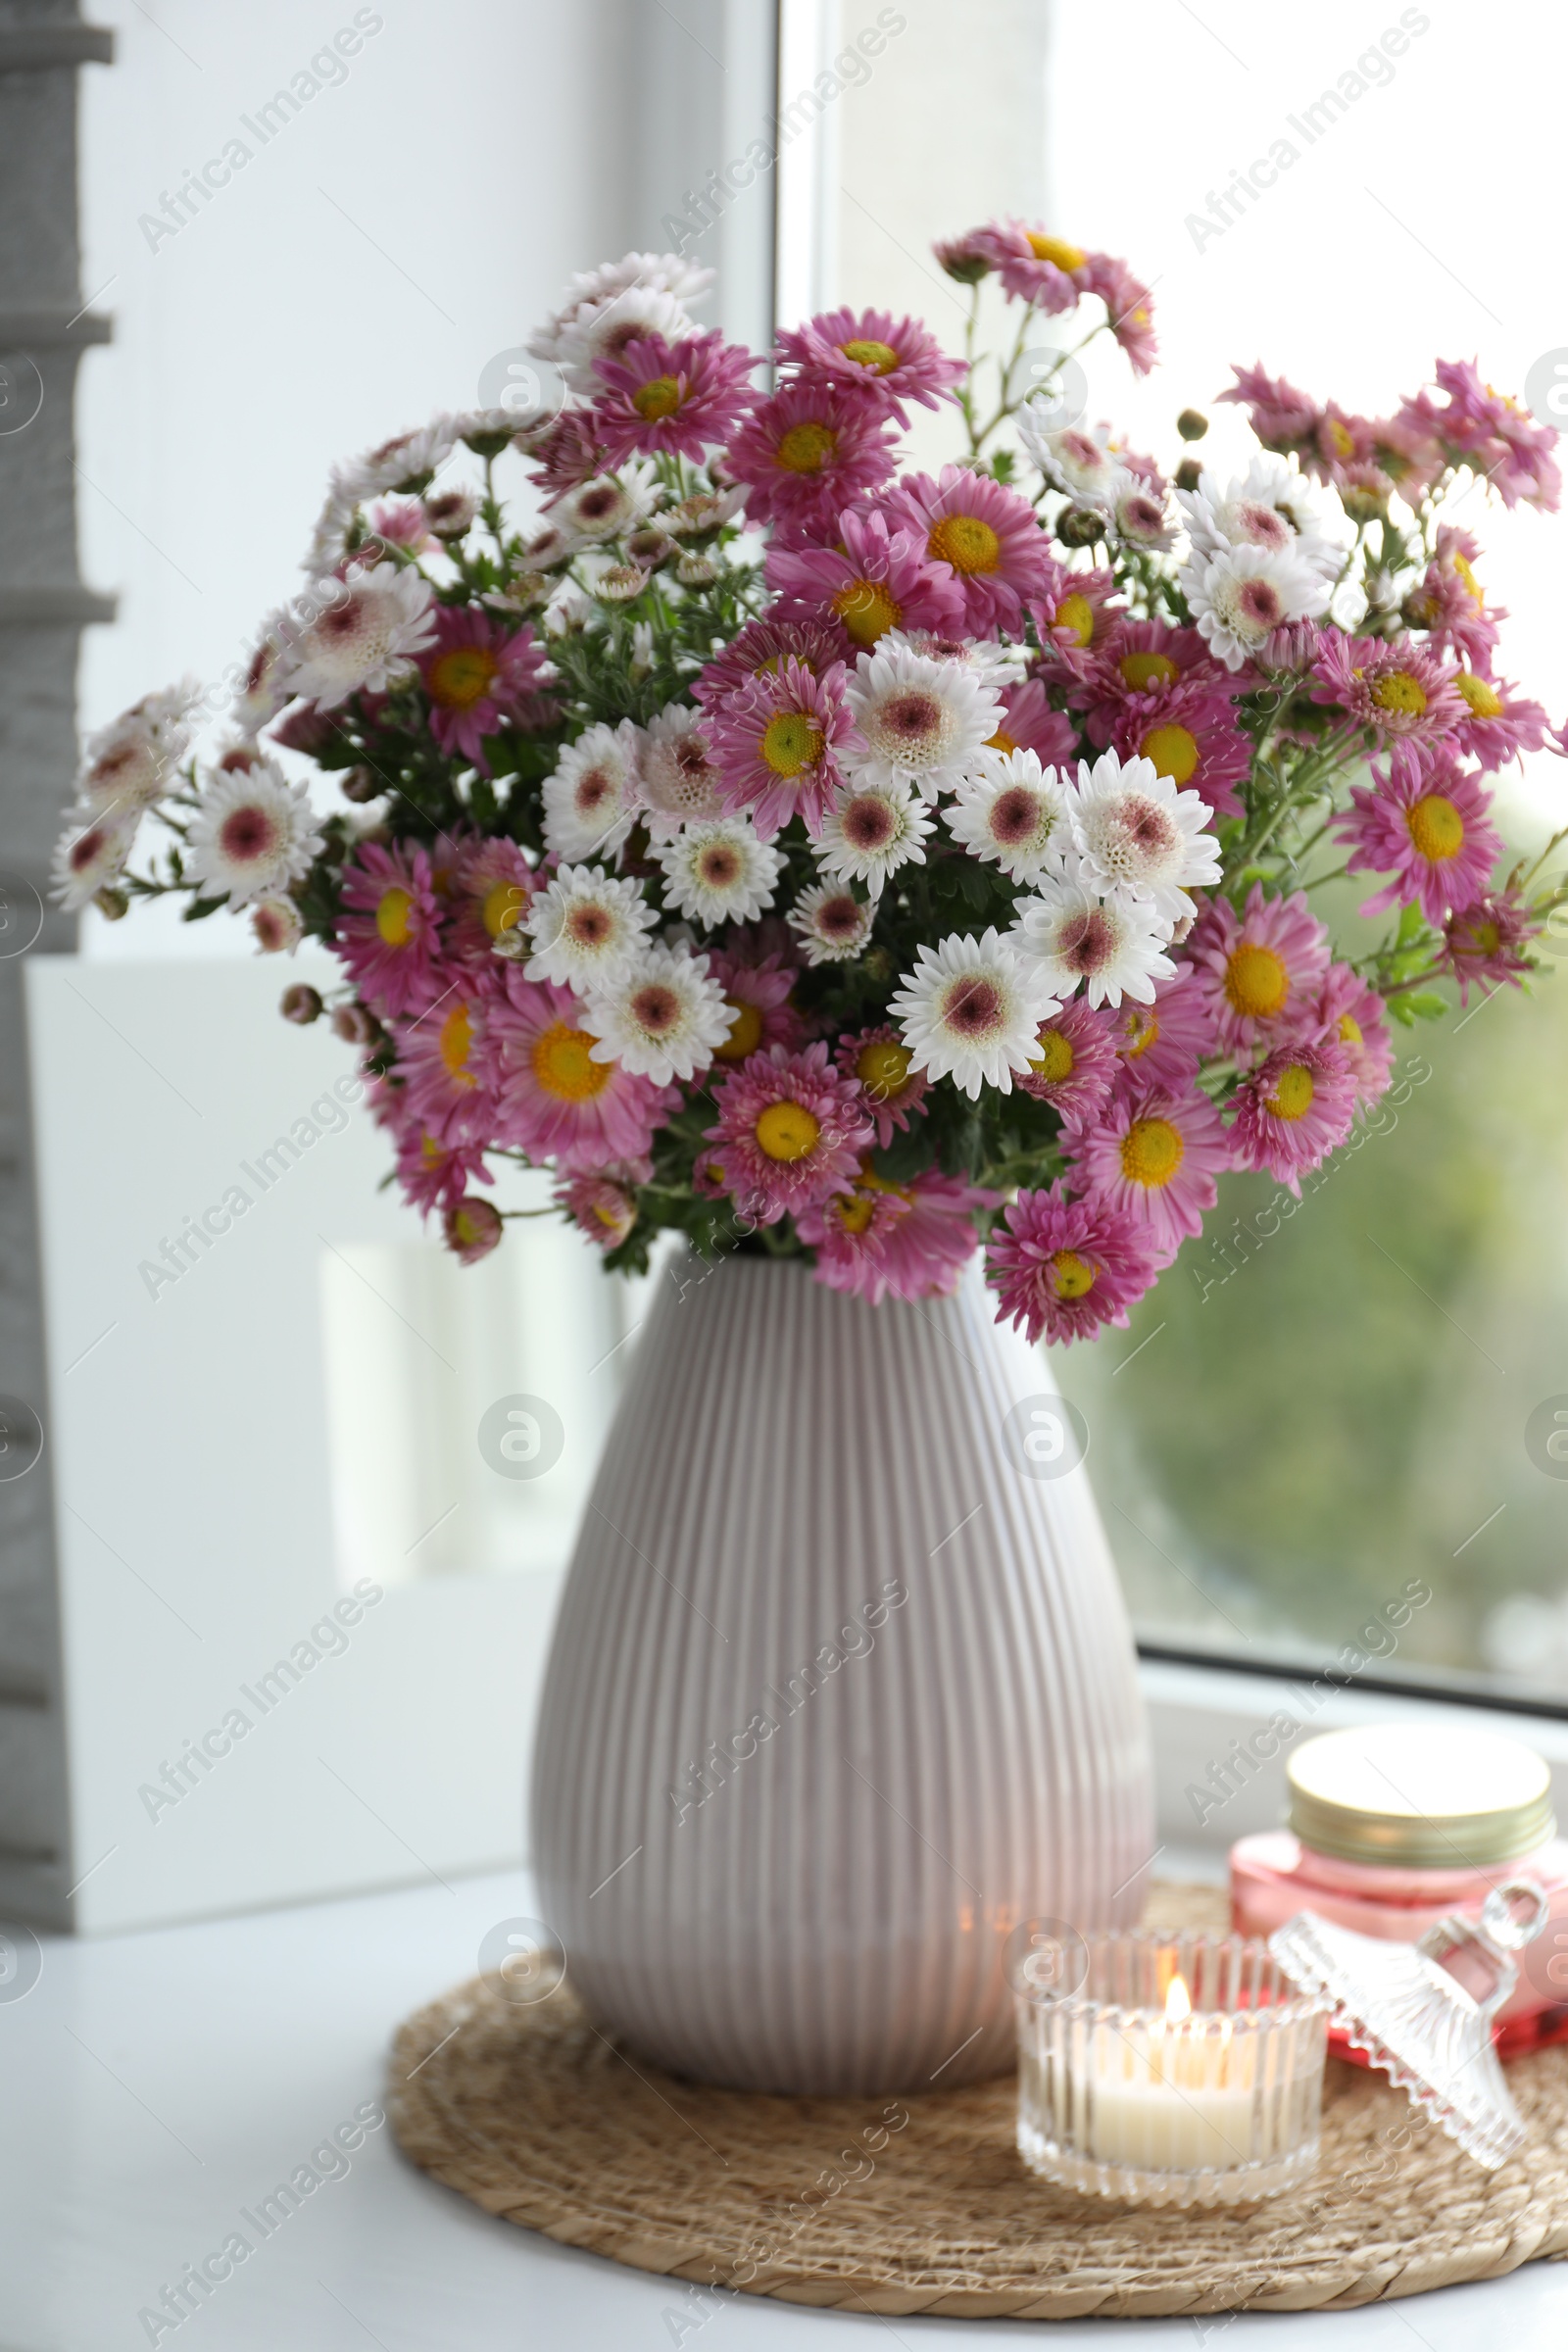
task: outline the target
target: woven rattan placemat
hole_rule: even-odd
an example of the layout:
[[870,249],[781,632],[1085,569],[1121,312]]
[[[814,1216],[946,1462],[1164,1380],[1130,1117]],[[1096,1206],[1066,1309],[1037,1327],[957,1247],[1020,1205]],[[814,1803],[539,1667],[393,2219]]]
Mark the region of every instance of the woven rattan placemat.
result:
[[[1522,2154],[1494,2174],[1478,2167],[1379,2076],[1329,2061],[1319,2174],[1301,2192],[1239,2211],[1143,2212],[1055,2189],[1029,2174],[1015,2153],[1013,2079],[899,2100],[781,2098],[716,2090],[674,2080],[623,2055],[595,2032],[565,1985],[535,2006],[513,2006],[489,1980],[471,1981],[408,2020],[395,2040],[389,2107],[398,2141],[414,2162],[495,2216],[646,2271],[816,2305],[874,2313],[1054,2319],[1344,2307],[1494,2275],[1568,2249],[1568,2045],[1519,2060],[1507,2072],[1530,2135]],[[1224,1925],[1223,1900],[1209,1889],[1156,1887],[1149,1915],[1157,1924]]]

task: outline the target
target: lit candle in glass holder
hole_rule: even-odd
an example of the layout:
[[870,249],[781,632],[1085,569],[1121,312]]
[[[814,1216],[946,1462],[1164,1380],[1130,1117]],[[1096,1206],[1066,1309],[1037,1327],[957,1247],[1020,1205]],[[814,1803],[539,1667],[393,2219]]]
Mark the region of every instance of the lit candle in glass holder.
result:
[[1327,2005],[1298,1992],[1260,1941],[1158,1932],[1072,1937],[1072,1964],[1064,1969],[1059,1941],[1049,1968],[1028,1948],[1014,1971],[1019,2045],[1018,2146],[1031,2168],[1065,2185],[1143,2203],[1190,2205],[1244,2202],[1280,2192],[1307,2176],[1316,2164]]

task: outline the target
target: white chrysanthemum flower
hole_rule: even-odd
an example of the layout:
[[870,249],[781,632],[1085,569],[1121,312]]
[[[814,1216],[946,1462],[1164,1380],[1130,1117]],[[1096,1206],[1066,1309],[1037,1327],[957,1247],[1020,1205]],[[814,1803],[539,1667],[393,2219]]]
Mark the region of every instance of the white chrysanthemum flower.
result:
[[1212,810],[1195,790],[1181,790],[1147,758],[1122,759],[1109,749],[1092,764],[1082,763],[1069,809],[1078,856],[1075,878],[1101,897],[1147,901],[1169,927],[1197,913],[1185,885],[1210,886],[1220,878],[1220,849],[1209,828]]
[[943,810],[948,829],[975,858],[999,865],[1011,880],[1028,884],[1063,871],[1064,861],[1073,845],[1068,787],[1057,768],[1044,766],[1034,752],[1022,749],[1006,754],[986,752],[976,774],[960,784],[955,801]]
[[140,817],[107,817],[79,806],[67,813],[66,828],[53,854],[51,894],[67,912],[76,912],[86,906],[100,889],[117,881],[130,853]]
[[176,686],[147,697],[88,738],[77,792],[83,808],[102,817],[131,818],[151,808],[177,785],[177,763],[187,750],[192,736],[188,718],[202,697],[199,683],[189,677]]
[[672,702],[649,723],[641,757],[644,814],[652,842],[669,840],[682,824],[705,820],[723,814],[724,805],[719,789],[719,772],[712,760],[700,710]]
[[276,608],[265,617],[247,662],[245,676],[229,707],[229,715],[242,739],[254,740],[290,699],[289,690],[283,682],[288,668],[290,636],[298,630],[287,608]]
[[1046,396],[1035,396],[1018,412],[1015,421],[1025,453],[1050,485],[1083,504],[1105,505],[1110,483],[1118,469],[1118,459],[1110,447],[1110,427],[1102,425],[1093,430],[1081,425],[1058,428],[1050,425],[1057,406]]
[[444,463],[457,444],[456,419],[444,415],[432,418],[427,424],[399,434],[360,457],[335,466],[330,476],[330,498],[354,506],[368,498],[402,490],[422,482]]
[[207,778],[188,835],[186,865],[205,897],[227,895],[233,908],[287,892],[290,884],[303,879],[324,847],[306,784],[291,784],[278,764],[268,756],[256,756],[247,766],[220,769]]
[[733,486],[725,489],[696,492],[658,513],[657,525],[670,537],[678,540],[710,533],[718,529],[739,512],[746,494],[743,486]]
[[921,945],[915,969],[906,975],[889,1005],[911,1056],[911,1066],[935,1078],[947,1075],[972,1099],[977,1099],[983,1082],[1010,1094],[1013,1074],[1026,1072],[1039,1054],[1038,1034],[1041,1023],[1059,1009],[1059,1000],[1038,968],[1025,961],[993,927],[978,939],[956,933],[946,938],[937,950]]
[[665,876],[665,906],[710,927],[725,921],[754,921],[771,906],[774,887],[786,861],[782,854],[758,838],[752,818],[739,812],[684,826],[672,841],[652,851]]
[[928,801],[955,787],[975,768],[979,754],[1003,722],[999,695],[962,663],[899,651],[860,654],[845,696],[865,749],[842,752],[842,763],[855,782],[889,783],[914,782]]
[[271,897],[258,901],[251,908],[252,929],[258,944],[258,952],[264,954],[294,953],[303,937],[303,923],[297,907],[290,899]]
[[1228,546],[1209,556],[1195,551],[1179,576],[1195,624],[1216,659],[1235,671],[1256,653],[1276,628],[1322,614],[1329,602],[1329,586],[1295,550],[1246,546]]
[[1226,482],[1205,468],[1195,491],[1176,494],[1185,513],[1194,554],[1215,555],[1228,547],[1255,546],[1296,553],[1323,577],[1333,579],[1341,568],[1351,534],[1337,496],[1317,490],[1300,471],[1294,458],[1265,452],[1253,457],[1246,475]]
[[855,897],[849,885],[829,882],[810,886],[801,894],[785,919],[802,942],[808,964],[813,966],[852,960],[860,954],[869,938],[875,909]]
[[650,510],[657,477],[653,466],[633,464],[623,468],[619,475],[599,476],[565,495],[551,509],[554,522],[579,543],[593,543],[621,536],[636,528]]
[[629,342],[656,335],[671,345],[697,331],[694,322],[676,298],[662,289],[633,284],[597,302],[581,305],[553,336],[544,332],[530,340],[529,351],[557,366],[570,390],[589,397],[605,389],[596,365],[603,360],[616,360]]
[[388,563],[352,570],[342,582],[327,579],[317,583],[318,615],[294,635],[278,683],[323,709],[331,709],[359,690],[384,691],[406,666],[411,657],[432,641],[436,632],[430,585],[415,571]]
[[710,975],[708,956],[654,946],[615,983],[587,996],[585,1022],[598,1042],[589,1050],[593,1060],[617,1062],[625,1069],[661,1085],[689,1080],[706,1068],[734,1026],[735,1012],[718,981]]
[[1077,881],[1047,881],[1037,896],[1021,904],[1009,936],[1020,956],[1037,968],[1054,994],[1065,1001],[1082,983],[1091,1005],[1120,1005],[1124,994],[1146,1004],[1154,1001],[1155,981],[1173,978],[1176,966],[1162,952],[1172,930],[1149,902],[1120,898],[1102,901]]
[[581,311],[636,285],[667,292],[686,303],[697,299],[714,283],[715,270],[693,263],[678,254],[630,252],[615,263],[601,265],[589,271],[575,273],[567,282],[561,313],[552,324],[558,325]]
[[350,530],[357,513],[357,500],[339,493],[335,486],[330,489],[316,520],[301,566],[312,579],[333,570],[347,553]]
[[534,895],[519,927],[527,934],[532,948],[527,976],[567,986],[580,994],[614,986],[646,953],[646,934],[658,921],[657,911],[645,901],[640,884],[635,879],[617,879],[593,866],[562,866],[545,888]]
[[640,793],[638,774],[640,732],[632,721],[624,718],[613,728],[603,722],[591,725],[561,754],[556,769],[543,785],[543,828],[545,847],[564,863],[574,864],[595,854],[610,856],[623,845],[637,814]]
[[1008,645],[996,640],[943,638],[931,631],[891,629],[878,640],[877,651],[888,655],[904,650],[920,657],[955,663],[975,675],[981,684],[999,692],[1020,679],[1026,672],[1029,656],[1027,647]]
[[1107,487],[1104,504],[1114,535],[1126,545],[1150,551],[1163,551],[1173,546],[1177,534],[1168,511],[1164,491],[1152,485],[1146,477],[1125,466],[1117,467]]
[[933,830],[925,806],[908,784],[860,781],[842,793],[824,817],[816,852],[823,872],[839,880],[857,879],[867,884],[874,903],[890,875],[907,862],[925,863],[924,842]]

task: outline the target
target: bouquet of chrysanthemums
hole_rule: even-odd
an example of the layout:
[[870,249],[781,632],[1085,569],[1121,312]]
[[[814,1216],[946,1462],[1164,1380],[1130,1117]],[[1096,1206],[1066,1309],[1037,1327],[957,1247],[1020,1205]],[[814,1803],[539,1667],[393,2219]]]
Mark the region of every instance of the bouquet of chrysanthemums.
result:
[[[1517,754],[1563,741],[1500,671],[1471,532],[1443,516],[1449,490],[1485,483],[1507,504],[1556,505],[1555,435],[1459,363],[1385,420],[1345,413],[1250,368],[1220,398],[1246,405],[1260,450],[1235,480],[1185,458],[1173,473],[1069,412],[1082,345],[1106,334],[1141,375],[1154,364],[1150,296],[1123,263],[1009,221],[937,248],[973,306],[963,361],[911,318],[839,309],[783,334],[765,365],[687,315],[710,273],[644,254],[579,278],[531,346],[559,394],[534,408],[443,416],[338,469],[309,554],[307,589],[267,620],[217,743],[192,756],[202,700],[187,687],[143,702],[92,740],[57,872],[68,906],[183,891],[187,919],[239,910],[269,954],[317,937],[342,965],[341,989],[288,988],[289,1018],[329,1017],[361,1050],[402,1187],[466,1260],[492,1250],[510,1213],[486,1192],[508,1161],[554,1171],[558,1205],[617,1268],[641,1269],[661,1228],[697,1248],[808,1258],[820,1281],[872,1301],[947,1293],[982,1245],[1004,1316],[1057,1341],[1117,1323],[1201,1224],[1225,1169],[1262,1169],[1295,1190],[1389,1086],[1392,1027],[1521,975],[1561,890],[1501,858],[1487,778]],[[1344,960],[1312,906],[1320,883],[1365,870],[1388,925],[1372,952]],[[899,470],[911,404],[949,418],[959,454],[936,475]],[[1004,354],[976,358],[981,322],[1001,293]],[[129,858],[149,811],[169,837],[143,871]]]

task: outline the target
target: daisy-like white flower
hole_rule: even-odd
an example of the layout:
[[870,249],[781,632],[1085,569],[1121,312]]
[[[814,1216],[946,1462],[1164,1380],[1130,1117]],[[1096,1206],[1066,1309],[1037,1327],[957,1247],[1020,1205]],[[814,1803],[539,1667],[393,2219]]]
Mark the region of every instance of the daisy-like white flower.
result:
[[1109,427],[1102,425],[1092,431],[1080,425],[1054,429],[1050,422],[1056,406],[1047,395],[1036,395],[1019,411],[1015,422],[1025,452],[1051,487],[1066,493],[1078,503],[1102,506],[1120,465],[1116,454],[1109,446]]
[[1046,880],[1037,896],[1021,904],[1010,936],[1019,954],[1037,969],[1055,996],[1064,1000],[1082,983],[1090,1004],[1119,1006],[1124,995],[1152,1003],[1156,981],[1173,977],[1176,967],[1164,952],[1171,929],[1149,902],[1128,898],[1102,901],[1079,882]]
[[580,995],[617,983],[645,953],[645,935],[658,921],[657,911],[644,900],[641,886],[635,879],[616,879],[594,866],[564,866],[534,897],[520,924],[532,944],[527,977],[571,988]]
[[661,1086],[691,1079],[709,1064],[729,1034],[733,1017],[720,982],[711,975],[707,956],[654,946],[614,982],[593,991],[587,999],[586,1018],[598,1041],[591,1049],[592,1059],[618,1065]]
[[860,782],[844,792],[824,818],[817,851],[823,872],[839,880],[858,879],[868,886],[873,902],[879,897],[890,874],[908,861],[925,863],[924,842],[933,827],[924,806],[907,784]]
[[290,884],[304,878],[324,847],[305,784],[291,784],[273,760],[259,755],[246,766],[218,771],[207,783],[189,831],[187,863],[204,896],[225,895],[234,908],[286,892]]
[[189,715],[201,698],[197,681],[189,678],[176,687],[145,698],[88,739],[77,787],[82,807],[107,818],[131,818],[157,804],[177,782],[175,770],[190,743]]
[[630,832],[639,805],[638,763],[641,736],[633,721],[624,718],[615,726],[595,722],[562,752],[556,769],[543,785],[543,830],[546,847],[564,863],[575,863],[595,854],[608,857],[619,849]]
[[653,254],[633,251],[615,262],[573,274],[566,284],[561,309],[536,331],[527,348],[535,355],[554,361],[559,355],[559,341],[565,329],[586,314],[633,289],[670,295],[678,303],[690,303],[702,295],[714,281],[714,270],[696,265],[675,254]]
[[101,817],[80,807],[69,813],[66,829],[54,852],[52,866],[52,895],[67,912],[80,911],[101,889],[116,882],[123,868],[133,842],[138,820],[134,816],[122,819]]
[[601,389],[600,366],[605,362],[615,363],[632,342],[658,336],[671,344],[698,330],[679,299],[666,288],[636,284],[616,289],[594,301],[582,303],[552,336],[548,328],[529,339],[530,353],[557,366],[570,390],[590,397]]
[[1228,547],[1262,547],[1298,553],[1323,578],[1332,579],[1341,567],[1348,536],[1336,499],[1332,505],[1300,472],[1295,458],[1264,452],[1253,458],[1246,475],[1225,482],[1205,468],[1195,491],[1178,493],[1195,554],[1216,555]]
[[978,769],[980,754],[1000,723],[1001,708],[998,695],[961,664],[921,656],[901,648],[861,655],[847,687],[847,702],[865,748],[849,760],[855,781],[889,784],[913,782],[931,802]]
[[551,512],[553,520],[582,543],[595,543],[622,536],[636,528],[650,510],[653,467],[635,463],[624,467],[619,475],[605,475],[586,482],[557,503]]
[[667,840],[682,824],[716,817],[725,811],[720,772],[711,753],[703,712],[673,702],[651,721],[641,748],[639,764],[642,790],[642,814],[652,841]]
[[949,831],[978,858],[998,865],[1013,881],[1032,885],[1048,875],[1060,875],[1073,841],[1068,792],[1056,768],[1044,766],[1034,751],[1016,750],[1007,753],[986,752],[978,773],[960,783],[955,801],[943,811]]
[[856,899],[848,884],[826,883],[812,886],[803,892],[785,919],[802,942],[808,963],[812,966],[851,960],[860,954],[870,934],[875,908]]
[[280,681],[291,694],[308,699],[321,709],[332,709],[358,690],[383,691],[437,635],[430,585],[416,573],[389,562],[351,570],[344,581],[324,580],[316,584],[319,607],[316,617],[294,636]]
[[1198,911],[1184,885],[1211,885],[1220,878],[1220,846],[1207,830],[1211,810],[1195,791],[1181,791],[1145,757],[1125,760],[1108,749],[1092,765],[1081,763],[1077,790],[1071,801],[1071,817],[1078,856],[1077,878],[1102,897],[1147,901],[1169,927]]
[[453,418],[440,415],[424,425],[395,436],[356,460],[349,461],[332,469],[331,499],[350,507],[382,494],[420,487],[451,454],[457,441]]
[[1247,546],[1228,546],[1209,556],[1196,550],[1179,576],[1197,626],[1215,659],[1236,671],[1261,649],[1274,631],[1301,619],[1317,617],[1328,609],[1329,585],[1295,549]]
[[1126,545],[1147,550],[1165,550],[1174,544],[1176,533],[1169,516],[1164,485],[1127,467],[1119,466],[1105,491],[1106,510],[1115,536]]
[[683,827],[673,840],[653,849],[652,856],[665,876],[665,906],[710,928],[725,921],[754,921],[771,905],[773,891],[785,861],[782,855],[758,837],[755,827],[745,814],[731,814]]
[[1026,1073],[1038,1052],[1039,1025],[1058,1008],[1058,997],[1038,965],[1027,962],[991,927],[979,938],[951,934],[936,951],[921,945],[916,966],[891,1000],[890,1010],[897,1017],[913,1065],[933,1078],[948,1075],[972,1099],[978,1099],[983,1082],[1010,1094],[1013,1075]]

